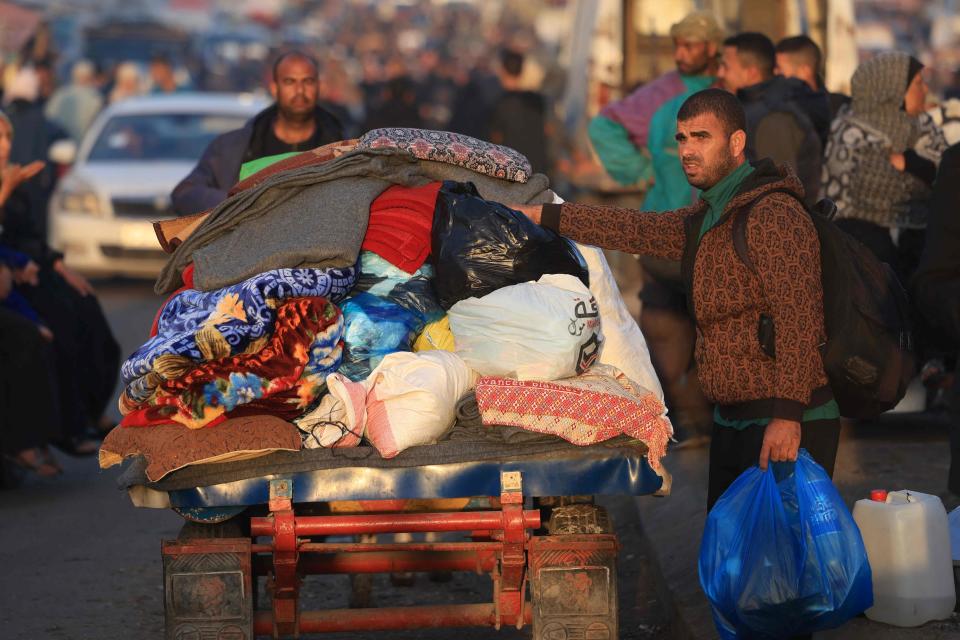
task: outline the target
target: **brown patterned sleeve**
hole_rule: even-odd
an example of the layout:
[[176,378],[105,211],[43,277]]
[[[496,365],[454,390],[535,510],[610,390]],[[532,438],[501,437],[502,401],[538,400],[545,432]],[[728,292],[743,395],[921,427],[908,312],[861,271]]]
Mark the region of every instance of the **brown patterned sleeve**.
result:
[[813,223],[796,199],[784,194],[772,194],[759,201],[752,209],[747,225],[747,239],[749,254],[756,267],[767,309],[774,318],[776,365],[777,374],[773,417],[800,421],[804,407],[810,402],[812,391],[826,382],[819,347],[825,339],[823,315],[819,243]]
[[690,207],[662,213],[637,211],[632,209],[608,206],[565,203],[561,205],[544,205],[541,223],[578,242],[603,248],[676,260],[682,259],[685,240],[684,227],[684,218],[698,208]]

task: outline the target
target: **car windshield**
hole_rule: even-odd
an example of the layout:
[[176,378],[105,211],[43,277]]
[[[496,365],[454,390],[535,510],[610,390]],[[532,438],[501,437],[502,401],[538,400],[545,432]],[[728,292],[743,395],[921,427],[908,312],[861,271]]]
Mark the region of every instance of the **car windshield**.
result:
[[214,137],[227,131],[242,127],[246,119],[242,116],[192,113],[163,113],[117,116],[109,120],[98,137],[88,157],[88,161],[118,161],[139,160],[146,161],[197,160]]

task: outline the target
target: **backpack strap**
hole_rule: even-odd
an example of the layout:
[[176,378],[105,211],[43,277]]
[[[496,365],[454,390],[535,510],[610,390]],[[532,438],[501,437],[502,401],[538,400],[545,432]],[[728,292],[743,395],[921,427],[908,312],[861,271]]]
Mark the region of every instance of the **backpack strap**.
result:
[[[812,211],[792,192],[784,189],[777,189],[764,193],[748,204],[745,211],[737,212],[732,224],[732,237],[735,251],[740,260],[756,275],[758,270],[749,256],[746,231],[749,214],[757,202],[763,197],[772,193],[785,193],[797,200],[808,214],[812,216],[821,216],[830,221],[836,213],[837,208],[833,201],[828,199],[822,199],[817,203]],[[762,350],[771,358],[776,358],[775,339],[775,329],[772,318],[766,314],[761,314],[758,326],[758,339]]]

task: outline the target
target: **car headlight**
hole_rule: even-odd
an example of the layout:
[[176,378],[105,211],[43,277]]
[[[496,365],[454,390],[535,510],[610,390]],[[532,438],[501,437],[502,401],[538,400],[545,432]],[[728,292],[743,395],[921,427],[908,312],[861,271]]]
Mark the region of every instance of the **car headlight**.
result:
[[89,188],[81,186],[76,186],[63,189],[58,196],[59,200],[59,208],[66,213],[75,214],[102,215],[102,210],[100,200],[96,193]]

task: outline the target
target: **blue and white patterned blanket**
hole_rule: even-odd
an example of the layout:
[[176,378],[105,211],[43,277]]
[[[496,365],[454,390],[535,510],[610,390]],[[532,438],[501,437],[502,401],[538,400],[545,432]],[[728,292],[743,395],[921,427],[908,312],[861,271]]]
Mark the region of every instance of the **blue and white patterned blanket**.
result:
[[303,268],[270,270],[238,284],[208,292],[188,289],[171,298],[164,306],[158,321],[158,332],[126,360],[120,369],[125,386],[150,372],[157,358],[164,355],[182,356],[200,362],[216,357],[223,357],[243,352],[254,342],[272,335],[277,303],[287,298],[320,296],[337,303],[349,293],[357,277],[356,267],[322,269]]

